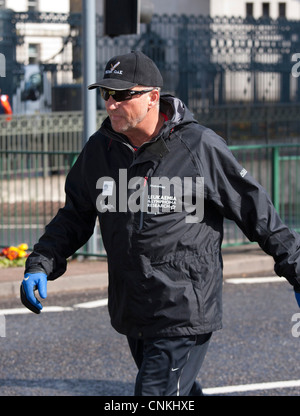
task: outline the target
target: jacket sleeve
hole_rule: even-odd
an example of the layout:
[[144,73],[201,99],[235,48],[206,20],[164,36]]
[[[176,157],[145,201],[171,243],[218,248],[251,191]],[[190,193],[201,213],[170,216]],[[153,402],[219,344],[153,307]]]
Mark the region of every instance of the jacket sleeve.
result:
[[207,200],[215,204],[224,217],[234,221],[244,233],[250,241],[254,241],[258,243],[264,252],[272,256],[275,262],[274,270],[279,276],[283,276],[295,287],[300,286],[300,235],[290,229],[283,223],[266,191],[236,160],[223,139],[218,136],[208,128],[203,134],[200,154],[201,166],[204,178],[205,194]]
[[41,237],[26,262],[25,272],[30,272],[40,270],[45,271],[49,280],[53,280],[62,275],[66,270],[67,262],[67,258],[74,254],[77,250],[85,244],[94,232],[96,217],[97,213],[88,191],[89,188],[86,183],[85,166],[85,151],[83,151],[70,171],[66,179],[65,187],[66,199],[64,207],[60,209],[54,218],[45,228],[45,232]]

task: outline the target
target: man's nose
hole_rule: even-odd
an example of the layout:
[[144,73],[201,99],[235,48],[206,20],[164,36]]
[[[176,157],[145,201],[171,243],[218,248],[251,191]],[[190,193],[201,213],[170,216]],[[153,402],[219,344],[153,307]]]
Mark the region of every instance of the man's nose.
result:
[[108,100],[105,103],[106,108],[113,109],[117,108],[119,106],[119,102],[115,101],[111,95]]

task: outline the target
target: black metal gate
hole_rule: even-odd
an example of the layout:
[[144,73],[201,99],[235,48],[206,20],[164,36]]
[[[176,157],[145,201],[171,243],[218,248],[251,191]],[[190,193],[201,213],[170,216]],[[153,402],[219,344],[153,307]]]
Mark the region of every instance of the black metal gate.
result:
[[[97,73],[100,78],[106,62],[111,56],[128,52],[133,49],[142,50],[154,60],[160,68],[165,80],[164,91],[179,96],[197,116],[203,114],[203,111],[216,106],[240,105],[255,106],[259,103],[278,104],[291,104],[300,102],[300,78],[298,72],[292,71],[294,64],[293,57],[300,52],[300,21],[289,21],[285,19],[248,19],[223,17],[217,18],[198,16],[154,16],[150,24],[141,24],[140,35],[127,35],[111,38],[103,35],[103,24],[101,16],[97,16]],[[74,80],[79,80],[81,73],[81,14],[64,14],[29,12],[18,13],[7,10],[0,10],[0,53],[4,54],[6,59],[6,78],[0,78],[0,88],[10,95],[16,90],[22,74],[22,62],[16,61],[16,47],[23,42],[24,34],[17,30],[17,24],[29,22],[42,23],[68,23],[70,27],[70,36],[64,40],[64,46],[71,42],[73,46],[73,55],[68,62],[64,61],[59,66],[53,62],[40,62],[45,71],[63,71],[72,68]]]

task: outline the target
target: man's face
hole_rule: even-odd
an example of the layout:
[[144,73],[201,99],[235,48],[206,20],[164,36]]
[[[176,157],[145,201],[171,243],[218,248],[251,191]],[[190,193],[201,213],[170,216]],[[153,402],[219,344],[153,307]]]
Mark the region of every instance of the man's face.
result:
[[[149,108],[149,95],[151,92],[140,95],[135,95],[129,100],[119,102],[114,100],[115,99],[111,96],[105,103],[106,110],[110,119],[112,127],[114,131],[125,134],[128,133],[137,127],[145,118],[148,112]],[[131,89],[134,91],[143,90],[146,88],[140,87],[135,87]]]

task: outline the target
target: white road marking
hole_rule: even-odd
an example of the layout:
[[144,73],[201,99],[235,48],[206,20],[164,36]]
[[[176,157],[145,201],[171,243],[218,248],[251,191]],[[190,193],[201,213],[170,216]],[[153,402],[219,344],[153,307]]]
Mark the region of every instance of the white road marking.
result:
[[225,283],[236,284],[250,284],[267,283],[271,283],[286,282],[288,281],[284,278],[280,277],[273,276],[275,277],[270,276],[272,277],[259,277],[239,278],[231,278],[225,279]]
[[108,299],[99,299],[101,300],[87,302],[73,305],[74,308],[81,308],[88,309],[95,308],[103,306],[106,306],[108,303]]
[[264,390],[277,389],[291,388],[296,387],[300,387],[300,379],[296,380],[292,380],[272,382],[258,383],[241,385],[237,385],[220,387],[209,388],[203,389],[204,394],[210,394],[208,395],[219,394],[234,393],[252,391]]
[[[54,312],[58,312],[71,311],[75,308],[89,309],[107,306],[108,302],[107,298],[104,299],[76,304],[71,307],[66,307],[54,306],[44,307],[41,313]],[[224,280],[225,283],[234,284],[253,284],[270,283],[287,282],[286,279],[274,276],[269,277],[260,277],[238,278],[228,278]],[[32,312],[25,308],[17,308],[13,309],[4,309],[0,310],[0,316],[5,315],[27,314]]]
[[[25,307],[23,308],[5,309],[1,309],[0,312],[0,316],[5,315],[9,315],[28,314],[32,314],[32,312],[26,308]],[[71,311],[75,310],[71,307],[49,306],[50,307],[43,307],[42,312],[43,313],[56,312]]]
[[[48,306],[43,307],[42,312],[42,313],[59,312],[72,311],[76,310],[73,308],[83,308],[88,309],[100,307],[105,306],[108,304],[108,299],[100,299],[100,300],[83,303],[73,305],[72,307],[52,306]],[[32,312],[26,308],[24,306],[23,308],[5,309],[0,309],[0,316],[7,315],[32,314]]]
[[1,309],[0,311],[0,315],[9,315],[22,314],[26,314],[33,313],[27,309],[24,306],[24,308],[6,309]]
[[[44,307],[41,313],[53,312],[57,312],[72,311],[77,308],[88,309],[96,308],[104,306],[107,306],[108,302],[107,298],[104,299],[76,304],[71,307],[66,307],[54,306]],[[271,283],[286,282],[286,279],[274,276],[269,277],[260,277],[238,278],[230,278],[224,279],[225,283],[234,284],[252,284]],[[33,313],[25,308],[16,308],[14,309],[4,309],[0,310],[0,316],[5,315],[28,314]]]
[[47,307],[43,307],[42,313],[43,312],[57,312],[70,311],[75,310],[71,307],[66,307],[54,306],[51,306]]
[[[269,382],[239,385],[205,388],[203,390],[205,394],[213,395],[254,391],[263,390],[279,389],[300,387],[300,380],[287,380],[285,381]],[[43,308],[42,313],[56,312],[73,311],[77,308],[89,309],[106,306],[108,302],[108,298],[94,301],[76,304],[71,307],[50,306]],[[285,279],[273,277],[269,277],[265,278],[256,278],[226,279],[226,282],[235,284],[248,283],[260,283],[285,281]],[[5,315],[32,314],[33,313],[24,307],[23,308],[5,309],[0,310],[0,316]]]

